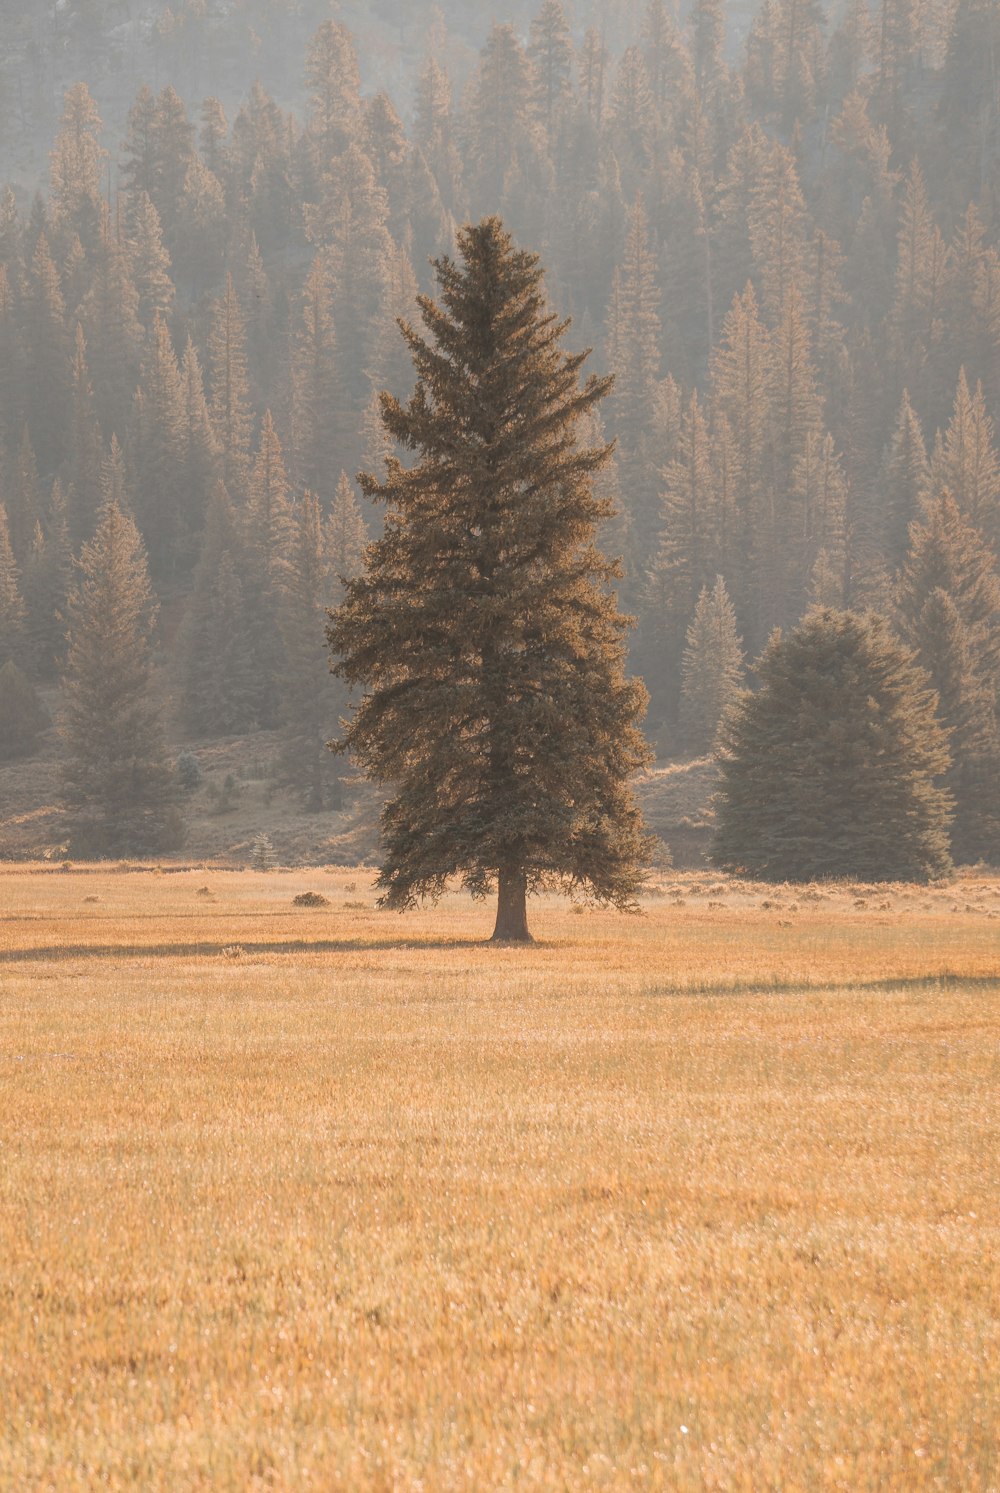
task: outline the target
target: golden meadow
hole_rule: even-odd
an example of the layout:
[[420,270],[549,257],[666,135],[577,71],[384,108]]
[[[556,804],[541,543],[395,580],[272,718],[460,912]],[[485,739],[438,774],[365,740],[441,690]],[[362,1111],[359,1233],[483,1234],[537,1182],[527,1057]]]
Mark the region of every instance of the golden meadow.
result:
[[[699,875],[663,877],[638,918],[537,902],[534,948],[484,948],[492,912],[457,895],[406,919],[375,912],[370,872],[6,868],[0,873],[0,1486],[5,1490],[469,1489],[860,1490],[998,1490],[1000,1407],[1000,881],[970,876],[945,888],[765,888]],[[294,906],[309,891],[328,905]]]

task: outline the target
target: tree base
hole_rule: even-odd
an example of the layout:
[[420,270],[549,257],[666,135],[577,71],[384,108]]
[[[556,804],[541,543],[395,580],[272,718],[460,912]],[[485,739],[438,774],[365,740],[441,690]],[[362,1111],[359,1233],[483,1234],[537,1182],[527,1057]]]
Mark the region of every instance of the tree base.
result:
[[523,869],[501,869],[498,879],[498,905],[495,929],[490,940],[490,944],[524,944],[534,942],[527,925],[526,902],[527,881]]

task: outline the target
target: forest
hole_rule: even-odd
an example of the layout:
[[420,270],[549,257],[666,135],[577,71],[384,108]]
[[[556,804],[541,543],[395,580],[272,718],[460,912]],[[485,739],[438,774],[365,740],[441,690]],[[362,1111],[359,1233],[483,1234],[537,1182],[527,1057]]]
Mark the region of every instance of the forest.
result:
[[[282,780],[312,809],[337,805],[341,767],[326,749],[348,697],[328,672],[323,623],[383,522],[354,479],[396,455],[379,415],[378,392],[407,397],[415,372],[401,331],[462,224],[498,214],[517,243],[541,256],[548,302],[614,389],[586,418],[589,442],[615,441],[614,459],[595,478],[614,512],[600,533],[604,550],[622,556],[621,605],[636,618],[628,660],[651,694],[646,730],[663,761],[709,752],[723,707],[777,627],[788,629],[814,604],[881,614],[928,674],[950,742],[956,859],[996,859],[1000,770],[1000,464],[994,424],[1000,392],[1000,8],[988,0],[851,0],[827,16],[815,0],[766,0],[756,9],[698,0],[682,14],[666,3],[514,5],[491,27],[474,7],[189,0],[174,7],[83,0],[51,6],[6,4],[0,26],[0,322],[0,624],[1,752],[31,757],[53,718],[85,734],[101,716],[100,672],[83,636],[112,508],[125,519],[118,537],[120,624],[132,636],[137,701],[149,683],[158,704],[135,729],[167,728],[173,762],[189,745],[271,731],[279,737]],[[66,793],[87,791],[77,752]]]

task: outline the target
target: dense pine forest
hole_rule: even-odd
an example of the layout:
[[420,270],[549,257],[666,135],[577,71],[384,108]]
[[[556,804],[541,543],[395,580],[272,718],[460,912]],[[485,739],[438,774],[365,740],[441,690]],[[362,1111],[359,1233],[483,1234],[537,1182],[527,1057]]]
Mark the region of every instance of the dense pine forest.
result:
[[[636,619],[629,660],[651,693],[647,730],[663,760],[709,752],[724,708],[777,627],[790,629],[812,605],[879,613],[928,674],[950,742],[954,857],[996,859],[1000,842],[1000,459],[995,430],[1000,390],[1000,6],[988,0],[852,0],[826,14],[816,0],[765,0],[758,9],[703,0],[680,12],[663,1],[508,3],[506,22],[489,25],[476,6],[181,0],[172,8],[127,0],[7,1],[0,32],[0,340],[0,754],[28,758],[57,722],[67,805],[91,803],[102,768],[92,744],[122,689],[153,785],[141,827],[109,848],[136,851],[179,842],[178,793],[200,772],[188,746],[272,731],[277,775],[311,810],[338,806],[344,766],[325,749],[347,704],[346,686],[329,676],[322,626],[384,520],[354,481],[395,455],[378,413],[378,391],[408,396],[415,374],[397,319],[411,322],[461,224],[493,215],[544,264],[547,299],[614,390],[588,417],[587,440],[616,442],[597,488],[615,506],[600,542],[624,561],[620,600]],[[110,844],[92,815],[77,831],[81,850]]]

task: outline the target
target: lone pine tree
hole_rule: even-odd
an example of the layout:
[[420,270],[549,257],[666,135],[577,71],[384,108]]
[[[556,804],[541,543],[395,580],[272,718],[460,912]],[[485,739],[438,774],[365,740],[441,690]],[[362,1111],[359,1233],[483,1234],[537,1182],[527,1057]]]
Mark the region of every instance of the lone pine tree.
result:
[[935,716],[937,697],[911,654],[878,617],[816,607],[786,637],[776,631],[755,669],[762,683],[759,692],[746,695],[722,726],[722,778],[712,859],[721,867],[771,880],[806,880],[847,877],[869,881],[927,879],[949,870],[948,833],[950,798],[938,782],[950,766],[946,735]]
[[538,256],[516,249],[498,218],[489,218],[459,233],[460,260],[435,260],[442,302],[418,298],[426,336],[401,322],[418,377],[408,404],[382,394],[381,417],[392,440],[418,456],[410,468],[391,458],[384,480],[362,473],[364,493],[388,507],[383,537],[368,547],[364,574],[352,580],[327,629],[336,674],[365,690],[336,748],[349,749],[370,777],[394,790],[383,812],[382,905],[401,910],[439,892],[456,873],[475,897],[499,893],[494,940],[529,940],[525,894],[548,883],[579,889],[600,902],[627,908],[641,883],[647,843],[627,779],[650,755],[636,724],[646,702],[645,688],[624,674],[626,628],[610,584],[619,570],[595,548],[595,530],[612,505],[594,494],[592,481],[610,450],[577,445],[578,424],[609,390],[610,379],[578,379],[587,353],[568,355],[559,347],[566,328],[546,306]]
[[156,614],[144,548],[134,522],[114,502],[105,508],[93,539],[83,547],[78,564],[78,579],[67,604],[68,638],[62,728],[64,751],[63,778],[74,852],[85,856],[146,855],[177,847],[183,835],[177,807],[178,788],[168,761],[160,714],[150,694],[150,638]]

